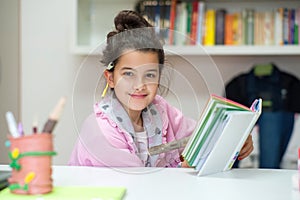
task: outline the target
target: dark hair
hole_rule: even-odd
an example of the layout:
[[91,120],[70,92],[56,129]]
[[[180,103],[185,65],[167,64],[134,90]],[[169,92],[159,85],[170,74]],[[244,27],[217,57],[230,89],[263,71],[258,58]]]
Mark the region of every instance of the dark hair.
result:
[[[101,62],[107,67],[111,62],[114,66],[118,63],[118,59],[126,50],[130,50],[146,52],[152,52],[157,53],[160,66],[159,68],[161,73],[165,58],[164,51],[160,40],[158,36],[155,32],[155,28],[146,21],[140,14],[134,11],[128,10],[123,10],[114,18],[115,30],[108,33],[107,36],[107,43],[105,48],[103,51],[103,56]],[[113,67],[110,71],[113,71]]]

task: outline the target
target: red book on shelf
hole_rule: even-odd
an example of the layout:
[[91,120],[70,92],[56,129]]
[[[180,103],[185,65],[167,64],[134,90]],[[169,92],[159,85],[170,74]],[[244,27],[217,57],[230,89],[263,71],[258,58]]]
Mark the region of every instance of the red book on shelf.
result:
[[176,0],[172,0],[171,3],[170,18],[170,24],[169,39],[169,43],[170,45],[174,44],[174,31],[175,27],[176,11]]
[[193,1],[192,6],[192,20],[191,24],[192,22],[191,33],[191,44],[194,45],[196,44],[197,34],[198,17],[198,1]]

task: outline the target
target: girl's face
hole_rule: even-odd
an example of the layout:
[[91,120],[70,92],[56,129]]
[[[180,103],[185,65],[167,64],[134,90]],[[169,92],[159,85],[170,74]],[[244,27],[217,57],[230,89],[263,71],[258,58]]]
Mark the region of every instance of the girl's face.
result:
[[114,88],[115,93],[117,97],[121,103],[128,112],[136,111],[140,111],[147,107],[153,100],[157,92],[159,81],[159,64],[158,57],[157,53],[151,52],[133,51],[129,51],[122,55],[119,59],[115,67],[114,72],[105,71],[104,75],[105,75],[108,84],[110,88]]

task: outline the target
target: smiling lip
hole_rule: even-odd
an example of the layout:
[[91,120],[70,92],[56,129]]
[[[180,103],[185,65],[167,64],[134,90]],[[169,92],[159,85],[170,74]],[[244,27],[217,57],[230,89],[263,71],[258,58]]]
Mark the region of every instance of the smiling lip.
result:
[[144,94],[131,94],[129,95],[133,98],[138,98],[139,99],[144,98],[148,95]]

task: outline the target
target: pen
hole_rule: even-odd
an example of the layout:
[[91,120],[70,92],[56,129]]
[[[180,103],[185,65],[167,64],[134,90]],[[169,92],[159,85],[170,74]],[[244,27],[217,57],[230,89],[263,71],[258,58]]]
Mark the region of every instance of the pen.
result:
[[24,135],[23,127],[21,122],[19,122],[18,125],[18,131],[21,137],[22,136]]
[[37,117],[34,117],[33,124],[32,123],[32,128],[33,134],[36,134],[38,131],[37,125],[38,127]]
[[53,130],[59,118],[66,101],[65,97],[62,97],[57,104],[53,111],[50,115],[46,123],[45,124],[42,132],[45,133],[52,133]]
[[169,152],[169,151],[185,147],[190,138],[191,137],[186,137],[179,140],[174,141],[164,144],[152,147],[148,149],[149,154],[152,155],[156,155],[162,153]]
[[7,113],[6,111],[6,118],[9,130],[9,131],[14,138],[15,136],[15,138],[20,136],[20,132],[19,134],[17,127],[17,124],[12,112],[8,111]]

